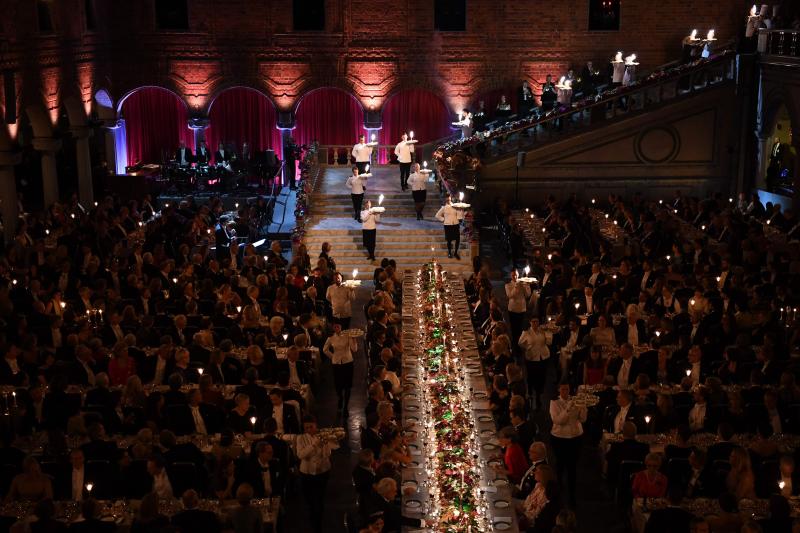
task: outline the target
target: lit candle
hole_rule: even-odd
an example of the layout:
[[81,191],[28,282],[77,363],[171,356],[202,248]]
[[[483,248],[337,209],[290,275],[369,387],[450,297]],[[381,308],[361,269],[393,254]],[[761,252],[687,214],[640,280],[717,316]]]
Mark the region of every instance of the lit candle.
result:
[[658,203],[661,205],[662,203],[663,205],[663,199],[659,199]]
[[704,231],[705,231],[706,227],[705,225],[701,225],[701,230]]
[[579,303],[575,303],[574,306],[576,311],[578,311],[580,306],[580,304]]
[[410,140],[413,140],[414,136],[414,132],[410,130],[409,135]]
[[204,372],[204,369],[202,367],[197,369],[199,375],[202,376]]
[[423,168],[426,169],[427,169],[428,165],[428,163],[429,162],[425,161],[423,163]]
[[69,216],[73,219],[75,218],[75,214],[73,213]]
[[707,38],[708,41],[712,41],[715,40],[715,31],[716,30],[712,29],[708,31]]
[[693,297],[690,301],[690,305],[693,306],[695,306],[696,301]]
[[239,207],[239,203],[237,203],[239,202],[235,203],[235,208],[238,209]]
[[782,479],[778,484],[780,490],[782,491],[785,487],[786,484],[785,483]]
[[288,333],[284,333],[282,336],[284,341],[287,341],[289,336]]
[[464,192],[462,191],[463,192],[459,192],[459,201],[462,202],[463,202],[464,196]]
[[380,194],[378,201],[379,206],[381,205],[385,197],[384,194]]
[[607,213],[606,212],[604,216],[606,218],[604,219],[608,219],[609,218],[609,214]]
[[670,255],[667,255],[666,258],[667,261],[670,261],[671,257]]
[[236,306],[236,309],[237,313],[241,313],[242,307],[240,306]]
[[527,277],[530,272],[530,268],[531,267],[527,266],[524,268],[524,272]]
[[257,419],[255,416],[251,416],[253,417],[250,417],[250,421],[253,427],[254,430]]
[[645,418],[645,421],[648,426],[651,420],[651,416],[649,415],[647,415],[643,418]]
[[59,303],[60,306],[62,310],[65,309],[66,305],[66,303],[62,301],[62,302]]
[[595,204],[596,203],[596,199],[594,198],[592,198],[591,201],[592,204]]
[[96,200],[94,203],[95,208],[96,207],[98,206],[98,202]]
[[691,33],[690,38],[692,40],[696,40],[697,30],[695,29],[693,29]]
[[91,492],[93,488],[93,484],[91,483],[87,483],[85,486],[87,492],[91,493]]
[[377,134],[373,133],[371,135],[371,142],[375,142],[376,140],[376,135]]
[[46,235],[49,235],[50,234],[50,230],[48,229],[45,230]]
[[13,403],[13,407],[17,407],[16,395],[16,391],[13,391],[12,394]]
[[358,275],[359,272],[358,269],[354,269],[352,273],[352,278],[355,279]]
[[309,276],[304,276],[304,281],[307,282],[309,278]]
[[548,254],[547,257],[548,261],[551,260],[552,260],[552,254]]
[[689,377],[691,376],[691,371],[692,373],[691,369],[686,369],[686,376]]
[[661,333],[659,330],[656,330],[655,333],[656,337],[660,337]]

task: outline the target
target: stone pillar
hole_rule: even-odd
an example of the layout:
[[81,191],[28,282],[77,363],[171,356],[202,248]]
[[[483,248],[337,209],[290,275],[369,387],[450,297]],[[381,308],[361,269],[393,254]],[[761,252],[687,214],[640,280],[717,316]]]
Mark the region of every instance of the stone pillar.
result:
[[797,135],[793,135],[793,146],[795,153],[793,169],[794,171],[793,182],[794,186],[793,209],[796,213],[800,206],[800,139]]
[[768,143],[769,137],[768,135],[764,135],[760,132],[756,132],[757,162],[756,173],[754,187],[764,189],[766,188],[766,170],[769,163]]
[[210,154],[213,154],[217,147],[208,146],[208,142],[205,138],[205,130],[210,124],[209,118],[204,117],[197,118],[192,118],[188,120],[188,128],[193,131],[194,146],[190,147],[195,155],[197,153],[200,140],[205,140]]
[[13,152],[0,151],[0,214],[2,214],[3,228],[6,244],[13,240],[18,218],[17,197],[14,168],[21,160],[21,154]]
[[62,142],[56,139],[39,137],[33,139],[32,145],[35,150],[41,153],[41,160],[44,206],[46,208],[59,200],[59,191],[57,170],[55,153],[61,148]]
[[105,140],[105,148],[107,165],[111,172],[118,175],[125,173],[125,167],[127,164],[127,150],[124,119],[106,120],[103,125],[105,132],[104,136]]
[[87,126],[78,126],[71,128],[70,132],[76,140],[76,154],[78,181],[79,200],[85,206],[90,206],[94,200],[93,191],[93,181],[91,159],[90,155],[89,140],[93,133],[91,129]]

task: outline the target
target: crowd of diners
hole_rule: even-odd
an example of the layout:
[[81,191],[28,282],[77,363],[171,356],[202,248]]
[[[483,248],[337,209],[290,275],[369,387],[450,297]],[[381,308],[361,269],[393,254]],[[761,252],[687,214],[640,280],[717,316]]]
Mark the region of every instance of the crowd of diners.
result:
[[[370,400],[362,439],[368,444],[358,463],[372,476],[358,488],[363,516],[352,527],[370,532],[399,530],[398,469],[404,458],[394,418],[398,404],[401,339],[391,321],[401,302],[394,261],[384,260],[375,272],[376,288],[364,309],[354,309],[355,290],[341,282],[330,243],[310,254],[302,244],[289,259],[277,240],[264,251],[232,237],[249,232],[236,221],[252,206],[242,206],[239,213],[226,213],[219,199],[159,203],[146,195],[141,201],[122,202],[110,196],[89,207],[74,200],[21,216],[14,239],[5,243],[0,260],[0,487],[8,507],[0,520],[17,530],[59,530],[58,501],[81,501],[83,522],[97,519],[103,500],[140,500],[131,531],[262,531],[263,501],[279,503],[278,524],[281,528],[287,500],[304,500],[312,529],[321,532],[332,453],[340,445],[341,433],[318,426],[316,415],[324,406],[316,400],[321,387],[335,388],[338,399],[336,421],[346,426],[355,357],[365,339],[349,334],[353,313],[365,316]],[[205,500],[239,502],[230,513],[208,513],[197,506]],[[158,502],[180,499],[182,512],[164,517]],[[29,504],[32,513],[17,521],[15,503]]]
[[[549,248],[536,248],[529,242],[517,256],[503,295],[494,293],[487,268],[476,262],[467,286],[475,325],[483,338],[484,360],[492,385],[491,402],[504,452],[504,470],[515,485],[519,522],[531,531],[569,531],[555,520],[575,510],[580,458],[601,465],[609,494],[627,515],[640,498],[664,498],[664,509],[650,510],[646,531],[800,531],[788,499],[800,493],[800,475],[795,467],[800,419],[800,387],[797,383],[799,331],[795,308],[799,302],[800,245],[795,236],[799,221],[792,211],[761,203],[757,195],[690,197],[676,191],[672,197],[648,199],[639,194],[581,201],[575,196],[559,200],[552,197],[529,209],[544,222]],[[605,241],[591,210],[601,210],[626,233],[622,243]],[[526,240],[506,204],[499,200],[496,215],[510,236]],[[718,499],[717,515],[703,516],[689,512],[693,498]],[[738,510],[742,500],[768,499],[766,516],[746,516]],[[520,270],[527,266],[535,282],[519,282]]]

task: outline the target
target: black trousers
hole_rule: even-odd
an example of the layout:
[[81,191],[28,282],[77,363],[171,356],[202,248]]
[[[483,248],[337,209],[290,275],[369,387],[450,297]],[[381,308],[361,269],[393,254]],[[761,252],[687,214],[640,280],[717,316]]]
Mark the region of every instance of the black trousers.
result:
[[445,238],[447,242],[448,253],[452,251],[451,244],[452,241],[455,241],[455,250],[457,254],[460,246],[460,229],[458,224],[453,225],[444,225]]
[[296,165],[294,160],[286,160],[285,165],[286,185],[289,185],[293,190],[296,186],[295,178],[296,174]]
[[399,163],[400,171],[400,175],[401,187],[404,191],[408,185],[408,181],[410,174],[411,163],[403,163]]
[[412,197],[415,204],[415,208],[418,218],[422,214],[426,200],[427,192],[426,190],[416,190],[412,192]]
[[363,244],[366,249],[368,253],[368,258],[374,258],[375,249],[376,245],[376,236],[377,230],[374,229],[370,230],[363,229],[362,232]]
[[322,532],[322,522],[324,510],[325,496],[326,489],[329,476],[329,471],[322,474],[313,475],[301,473],[302,489],[310,511],[309,518],[312,524],[312,527],[315,532]]
[[368,162],[356,162],[356,166],[358,169],[359,174],[363,174],[366,173],[366,166],[370,163]]
[[549,358],[542,361],[525,361],[527,376],[529,394],[534,394],[536,401],[536,409],[539,410],[542,408],[542,403],[541,396],[544,391],[550,359]]
[[581,453],[583,441],[583,435],[572,438],[561,438],[550,435],[550,441],[556,460],[556,466],[557,480],[561,483],[563,474],[566,474],[567,486],[570,504],[574,508],[576,500],[576,488],[577,466]]
[[512,335],[512,345],[516,346],[522,331],[525,317],[525,312],[521,313],[513,312],[509,311],[509,323]]
[[333,372],[334,384],[338,399],[339,405],[341,407],[347,408],[349,403],[350,395],[353,381],[354,367],[354,362],[339,364],[332,364]]
[[354,220],[360,220],[360,213],[361,213],[364,194],[351,194],[352,204],[353,202],[354,216]]

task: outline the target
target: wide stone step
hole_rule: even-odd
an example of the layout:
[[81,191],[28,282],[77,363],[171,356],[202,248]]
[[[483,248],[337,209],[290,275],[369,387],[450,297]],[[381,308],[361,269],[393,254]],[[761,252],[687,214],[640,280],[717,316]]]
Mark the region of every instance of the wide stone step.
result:
[[[437,236],[443,239],[444,235],[441,225],[434,229],[413,229],[391,230],[379,229],[377,233],[378,238],[382,237],[388,237],[395,234],[398,238],[408,238],[408,236]],[[307,229],[307,235],[319,235],[326,235],[332,238],[335,236],[362,236],[362,229],[349,229],[345,228],[339,229],[325,229],[319,230],[312,227]]]

